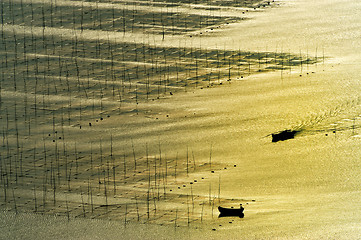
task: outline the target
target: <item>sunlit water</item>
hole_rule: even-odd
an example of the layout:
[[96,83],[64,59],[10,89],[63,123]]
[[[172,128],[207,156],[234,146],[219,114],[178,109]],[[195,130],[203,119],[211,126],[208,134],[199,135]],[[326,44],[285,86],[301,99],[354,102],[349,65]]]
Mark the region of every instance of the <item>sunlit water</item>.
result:
[[[220,219],[200,228],[183,229],[176,231],[171,227],[129,225],[124,231],[122,223],[85,220],[77,220],[70,224],[65,219],[47,218],[40,216],[17,216],[7,213],[7,218],[18,225],[7,222],[8,230],[3,236],[18,234],[18,238],[45,238],[53,233],[56,238],[97,239],[125,237],[131,239],[188,239],[222,238],[235,239],[355,239],[361,234],[359,209],[360,199],[359,183],[361,170],[359,129],[332,132],[333,123],[340,127],[348,125],[348,120],[357,117],[361,112],[357,102],[358,97],[361,57],[360,30],[361,17],[358,13],[361,7],[360,2],[348,0],[316,1],[306,0],[302,1],[283,1],[280,7],[255,14],[255,18],[247,22],[233,25],[219,36],[201,39],[202,44],[216,45],[254,50],[273,50],[322,56],[326,56],[325,63],[309,66],[298,67],[290,71],[259,75],[222,87],[178,95],[168,101],[161,101],[158,106],[163,112],[179,116],[195,114],[202,117],[185,119],[178,117],[170,123],[161,122],[153,128],[143,126],[144,130],[158,136],[156,141],[168,142],[163,151],[170,153],[184,150],[186,144],[207,152],[212,144],[214,161],[237,165],[237,168],[216,171],[213,178],[214,186],[221,179],[221,196],[225,197],[252,200],[245,207],[245,218],[230,223],[230,219]],[[301,125],[306,131],[294,139],[273,144],[268,134]],[[135,135],[139,129],[124,129],[120,127],[118,131]],[[208,193],[208,186],[201,186],[199,192]],[[30,228],[22,227],[29,223],[37,223]],[[361,119],[355,119],[355,125],[361,125]],[[315,121],[320,115],[324,116],[320,122]]]

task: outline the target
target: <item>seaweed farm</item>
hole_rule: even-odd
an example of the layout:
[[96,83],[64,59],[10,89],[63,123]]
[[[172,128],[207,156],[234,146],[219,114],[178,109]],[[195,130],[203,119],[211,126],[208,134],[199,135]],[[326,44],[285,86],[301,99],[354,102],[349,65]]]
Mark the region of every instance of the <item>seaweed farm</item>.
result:
[[[121,222],[125,225],[136,223],[194,228],[220,225],[218,221],[218,206],[223,205],[236,208],[241,204],[246,207],[258,204],[258,199],[230,190],[232,184],[240,185],[250,192],[253,187],[242,183],[232,183],[231,175],[243,180],[248,176],[259,177],[266,186],[272,185],[272,164],[257,147],[262,146],[271,152],[272,160],[278,159],[275,154],[293,155],[283,149],[278,152],[271,147],[295,142],[299,135],[309,137],[352,131],[352,136],[357,136],[359,101],[351,100],[323,113],[318,112],[308,120],[298,121],[300,116],[307,120],[308,115],[290,108],[293,100],[296,106],[309,107],[302,96],[308,92],[321,95],[319,105],[325,106],[321,89],[329,83],[327,77],[319,81],[314,80],[319,72],[335,71],[328,65],[322,44],[297,51],[288,49],[281,44],[275,45],[265,43],[260,50],[249,48],[238,39],[231,39],[228,44],[214,39],[235,26],[241,26],[265,15],[270,11],[282,8],[286,1],[233,0],[229,1],[189,0],[138,1],[134,0],[1,0],[0,70],[0,209],[5,212],[57,216],[73,221],[77,219],[92,219]],[[291,168],[283,162],[276,167],[285,167],[280,183],[289,177]],[[274,144],[261,138],[278,130]],[[222,106],[224,95],[234,96],[228,106]],[[343,124],[329,125],[330,121],[337,122],[340,115],[346,119]],[[235,111],[231,117],[225,113],[233,103]],[[357,107],[352,116],[340,112]],[[223,109],[216,112],[225,114],[219,118],[211,108]],[[280,125],[284,116],[294,119]],[[258,176],[258,170],[267,173],[265,177]],[[301,169],[312,168],[296,162]],[[265,82],[261,82],[262,76],[271,76]],[[289,127],[297,121],[301,123],[294,128]],[[230,150],[237,159],[228,157]],[[291,128],[282,132],[279,126]],[[220,132],[228,137],[217,138]],[[257,154],[267,161],[258,160]],[[270,91],[263,95],[260,90]],[[238,123],[229,124],[229,119]],[[279,210],[266,209],[273,213]]]

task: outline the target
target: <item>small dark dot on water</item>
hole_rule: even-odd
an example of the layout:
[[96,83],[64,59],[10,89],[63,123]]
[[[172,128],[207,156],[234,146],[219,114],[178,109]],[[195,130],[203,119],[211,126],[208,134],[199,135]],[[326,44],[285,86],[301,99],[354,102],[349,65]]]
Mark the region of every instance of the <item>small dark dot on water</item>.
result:
[[48,136],[51,136],[51,134],[48,134]]
[[236,167],[236,165],[233,166]]
[[334,133],[336,133],[335,129],[333,132]]
[[223,226],[221,225],[220,225],[218,226]]
[[101,120],[103,120],[102,116],[100,119]]
[[232,224],[232,222],[228,222],[231,224]]
[[55,140],[52,141],[55,142]]
[[110,118],[110,115],[106,116],[109,118]]
[[325,134],[325,136],[328,136],[328,134]]
[[172,191],[172,189],[169,190]]
[[298,75],[301,77],[302,77],[302,75]]
[[228,169],[226,167],[223,169]]
[[183,185],[183,187],[186,187],[186,185]]
[[57,133],[57,131],[54,132]]
[[190,182],[190,184],[193,184],[193,182]]
[[197,182],[197,180],[194,180],[194,182]]
[[212,231],[216,231],[216,229],[212,229]]
[[204,179],[204,177],[201,178]]
[[95,121],[98,122],[98,120]]
[[214,173],[214,171],[211,171],[211,173]]
[[58,138],[61,139],[61,137]]
[[180,187],[177,188],[180,189]]
[[89,126],[92,126],[91,122],[90,124],[89,122]]

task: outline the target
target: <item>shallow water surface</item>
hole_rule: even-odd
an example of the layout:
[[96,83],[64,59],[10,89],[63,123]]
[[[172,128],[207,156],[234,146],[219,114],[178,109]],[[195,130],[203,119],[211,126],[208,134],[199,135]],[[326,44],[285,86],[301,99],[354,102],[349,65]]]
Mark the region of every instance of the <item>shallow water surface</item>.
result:
[[[191,43],[195,46],[201,43],[203,48],[209,49],[221,46],[230,50],[286,53],[303,58],[320,58],[316,64],[302,64],[284,70],[254,74],[235,81],[225,81],[218,87],[188,88],[170,96],[139,104],[127,105],[129,112],[118,117],[107,117],[81,129],[86,132],[79,135],[79,125],[64,126],[70,140],[67,147],[73,151],[74,145],[79,149],[79,158],[69,154],[76,174],[88,176],[72,185],[74,192],[66,191],[65,183],[57,197],[61,212],[59,217],[28,213],[0,212],[5,231],[0,232],[1,238],[37,239],[52,236],[56,238],[97,239],[207,239],[357,239],[361,233],[359,208],[361,199],[359,188],[360,172],[360,143],[361,110],[359,97],[361,69],[361,49],[359,29],[361,3],[349,0],[315,1],[284,0],[276,7],[250,13],[250,20],[238,23],[233,23],[211,34],[200,37],[195,34]],[[113,181],[110,185],[109,174],[113,153],[119,164],[118,169],[122,168],[124,151],[124,165],[133,166],[133,157],[138,160],[138,176],[135,169],[119,177],[118,193],[106,200],[102,195],[107,186],[113,190]],[[217,218],[214,206],[223,205],[238,206],[239,202],[245,205],[245,218]],[[86,175],[90,168],[88,158],[91,151],[99,155],[99,149],[103,152],[102,143],[111,155],[103,157],[108,169],[100,165],[98,173]],[[301,133],[293,139],[272,143],[270,134],[286,129],[302,129]],[[85,217],[84,201],[90,206],[89,187],[91,179],[98,194],[91,201],[97,206],[95,220]],[[149,198],[163,191],[157,184],[164,185],[164,191],[173,192],[162,202],[152,203]],[[178,47],[185,36],[174,36],[163,41],[161,45]],[[33,196],[38,192],[29,187],[23,191],[14,189],[16,194]],[[69,223],[66,214],[69,200],[74,213]],[[149,205],[160,210],[149,218]],[[171,173],[166,184],[165,173],[168,162],[163,159],[169,159],[168,169]],[[113,139],[105,138],[99,143],[98,138],[110,133]],[[112,221],[102,220],[102,214],[109,214]],[[99,171],[108,172],[108,185],[102,183],[106,182],[106,174],[100,176]],[[84,116],[91,117],[91,108],[84,110]],[[150,177],[152,160],[154,163],[154,179]],[[135,182],[125,183],[126,179],[131,179],[134,170]],[[137,220],[138,202],[142,215]],[[50,131],[51,124],[38,131]],[[44,181],[37,174],[33,182]],[[104,201],[111,206],[111,211],[104,207]],[[120,202],[125,203],[126,209],[120,209]],[[51,178],[56,175],[51,165]],[[50,198],[39,193],[38,198]],[[195,168],[188,173],[189,164]],[[176,178],[177,165],[181,169]],[[103,97],[101,88],[97,94]],[[39,211],[47,207],[39,205]],[[187,161],[175,162],[179,158]],[[151,188],[151,179],[155,186]],[[146,210],[148,203],[148,218]]]

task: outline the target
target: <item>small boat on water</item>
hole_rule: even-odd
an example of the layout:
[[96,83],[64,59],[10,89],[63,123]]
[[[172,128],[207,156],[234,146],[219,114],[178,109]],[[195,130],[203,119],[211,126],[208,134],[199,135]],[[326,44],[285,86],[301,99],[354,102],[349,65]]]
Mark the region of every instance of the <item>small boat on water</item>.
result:
[[289,139],[293,139],[297,133],[298,134],[300,131],[298,130],[285,130],[277,133],[273,133],[272,136],[272,142],[284,141]]
[[230,208],[218,207],[218,209],[220,213],[219,217],[224,217],[237,216],[241,218],[245,217],[244,216],[244,212],[243,214],[244,208],[243,209],[242,204],[240,204],[240,208]]

